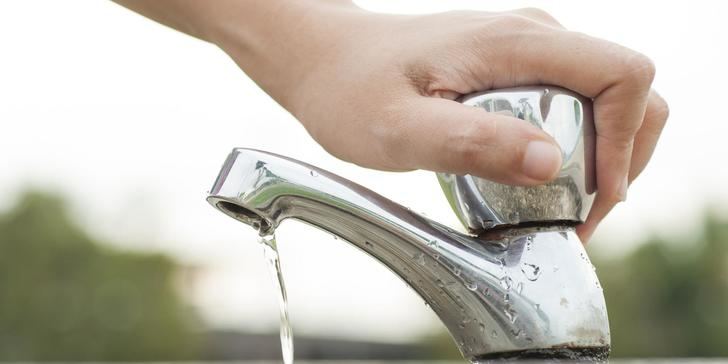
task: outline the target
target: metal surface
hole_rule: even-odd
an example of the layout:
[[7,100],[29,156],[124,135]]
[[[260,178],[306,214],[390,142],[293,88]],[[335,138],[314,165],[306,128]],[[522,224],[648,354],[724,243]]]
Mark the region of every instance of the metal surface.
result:
[[547,349],[574,348],[608,348],[610,341],[605,303],[598,280],[583,248],[572,227],[559,226],[500,229],[477,237],[461,234],[411,211],[359,185],[313,166],[288,158],[265,152],[247,149],[236,149],[228,156],[207,200],[220,211],[263,232],[272,230],[287,218],[298,219],[342,237],[379,261],[404,280],[426,301],[447,327],[464,356],[471,359],[509,353]]
[[525,87],[484,92],[466,96],[461,100],[464,104],[483,108],[490,112],[504,113],[527,121],[551,135],[561,147],[563,163],[557,179],[547,184],[533,187],[504,185],[468,175],[460,176],[439,173],[438,178],[453,209],[464,226],[474,234],[496,226],[511,225],[527,222],[548,222],[561,221],[584,222],[593,201],[595,189],[594,158],[594,131],[591,100],[565,89],[549,86],[545,87]]

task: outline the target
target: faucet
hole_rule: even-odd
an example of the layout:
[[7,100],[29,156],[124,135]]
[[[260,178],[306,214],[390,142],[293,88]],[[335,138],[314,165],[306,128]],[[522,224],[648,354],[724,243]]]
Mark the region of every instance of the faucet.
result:
[[235,148],[227,158],[207,198],[211,206],[267,235],[287,218],[300,220],[335,234],[385,265],[419,294],[445,325],[463,356],[472,362],[484,362],[495,359],[561,358],[600,361],[608,356],[610,344],[609,326],[603,293],[594,269],[573,227],[586,218],[594,197],[594,135],[591,100],[566,89],[541,86],[488,91],[465,96],[460,101],[468,105],[521,118],[548,132],[561,146],[563,163],[559,176],[552,182],[536,187],[506,186],[468,175],[462,176],[440,173],[437,177],[450,204],[468,232],[459,232],[408,209],[364,187],[317,167],[291,158],[253,149]]

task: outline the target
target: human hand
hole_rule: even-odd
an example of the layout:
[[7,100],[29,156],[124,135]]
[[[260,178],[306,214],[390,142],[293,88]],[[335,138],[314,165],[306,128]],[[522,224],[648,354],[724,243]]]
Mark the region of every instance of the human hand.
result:
[[222,38],[222,47],[270,94],[300,120],[315,140],[334,156],[366,167],[387,170],[423,169],[460,174],[470,174],[502,183],[521,185],[541,184],[556,177],[561,163],[561,153],[551,137],[522,120],[462,105],[453,100],[462,95],[478,91],[525,85],[558,85],[594,99],[596,139],[596,166],[598,193],[587,221],[576,229],[583,241],[587,241],[597,225],[616,204],[626,198],[628,185],[642,172],[651,156],[668,115],[667,103],[650,87],[656,70],[653,63],[644,55],[610,42],[566,30],[551,16],[537,9],[524,9],[499,13],[461,11],[428,15],[406,16],[369,13],[349,6],[329,5],[317,10],[308,8],[289,18],[285,14],[296,14],[295,10],[280,10],[280,19],[294,19],[291,24],[281,21],[266,42],[249,42],[243,47],[233,32]]

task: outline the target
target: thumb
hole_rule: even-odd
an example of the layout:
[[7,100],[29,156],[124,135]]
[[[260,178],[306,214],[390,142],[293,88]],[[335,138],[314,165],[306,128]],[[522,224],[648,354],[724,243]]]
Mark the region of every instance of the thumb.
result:
[[418,97],[401,104],[403,108],[395,134],[399,136],[396,141],[389,146],[389,154],[393,161],[403,167],[429,170],[459,174],[469,174],[501,183],[516,185],[532,185],[545,183],[556,177],[562,162],[561,152],[555,141],[543,131],[523,120],[496,113],[490,113],[480,108],[461,104],[455,101],[445,99],[425,97]]

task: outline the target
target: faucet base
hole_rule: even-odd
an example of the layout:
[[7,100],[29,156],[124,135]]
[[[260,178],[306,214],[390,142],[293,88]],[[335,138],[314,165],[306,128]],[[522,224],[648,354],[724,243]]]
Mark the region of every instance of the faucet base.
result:
[[538,349],[532,349],[501,353],[493,353],[476,357],[470,360],[473,363],[482,364],[486,363],[497,362],[540,360],[546,360],[549,362],[591,362],[599,363],[604,362],[606,363],[611,349],[609,345],[598,347],[582,347],[572,348],[564,347],[560,348]]

